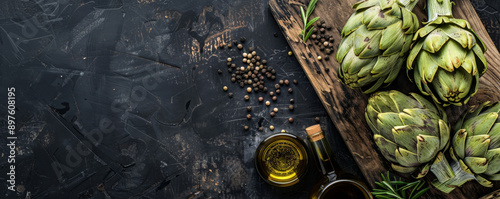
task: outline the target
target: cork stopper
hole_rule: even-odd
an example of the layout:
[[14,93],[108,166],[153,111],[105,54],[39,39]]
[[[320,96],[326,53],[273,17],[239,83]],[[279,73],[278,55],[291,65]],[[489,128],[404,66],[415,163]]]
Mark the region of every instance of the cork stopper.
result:
[[315,124],[317,125],[310,126],[306,128],[306,131],[309,137],[313,142],[323,139],[324,137],[323,133],[319,124]]

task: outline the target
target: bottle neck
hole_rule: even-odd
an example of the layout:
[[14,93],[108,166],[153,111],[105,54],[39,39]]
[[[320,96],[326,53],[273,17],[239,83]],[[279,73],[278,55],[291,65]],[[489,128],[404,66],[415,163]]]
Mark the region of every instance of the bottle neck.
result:
[[335,160],[331,146],[326,138],[320,128],[316,128],[313,132],[310,128],[306,129],[310,143],[311,149],[317,163],[319,169],[322,175],[327,176],[331,180],[335,180],[341,171]]

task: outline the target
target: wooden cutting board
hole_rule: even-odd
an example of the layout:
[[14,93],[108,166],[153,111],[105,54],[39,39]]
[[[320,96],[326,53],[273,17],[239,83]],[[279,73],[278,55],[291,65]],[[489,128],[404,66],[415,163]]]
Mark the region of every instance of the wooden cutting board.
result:
[[[305,0],[270,0],[270,7],[273,15],[280,26],[283,33],[327,111],[334,124],[335,124],[357,163],[369,185],[373,188],[376,181],[380,181],[380,174],[391,167],[377,150],[372,138],[372,134],[364,118],[364,112],[368,96],[357,90],[353,90],[343,85],[337,78],[338,63],[334,60],[335,54],[330,55],[331,59],[327,61],[317,61],[316,57],[319,55],[324,56],[317,45],[307,45],[301,42],[301,38],[298,36],[303,26],[300,15],[300,6],[308,7]],[[469,106],[486,101],[500,101],[500,55],[469,0],[456,0],[456,6],[452,7],[455,18],[463,18],[468,20],[478,35],[482,38],[488,49],[486,55],[488,62],[488,70],[480,81],[479,92],[471,99]],[[334,28],[330,32],[335,38],[334,47],[338,46],[340,42],[340,32],[347,20],[353,12],[352,6],[357,0],[319,0],[311,17],[319,16]],[[445,194],[433,189],[426,194],[426,198],[438,198],[469,199],[478,198],[500,187],[500,183],[496,182],[494,188],[485,188],[474,182],[469,182],[460,188],[455,190],[449,194]],[[416,92],[414,84],[409,85],[402,71],[396,82],[391,85],[392,89],[398,89],[407,92],[411,91]],[[446,108],[451,122],[455,121],[459,115],[466,107],[452,107]],[[427,21],[424,8],[425,1],[421,1],[414,10],[421,22]],[[430,179],[429,174],[426,180]]]

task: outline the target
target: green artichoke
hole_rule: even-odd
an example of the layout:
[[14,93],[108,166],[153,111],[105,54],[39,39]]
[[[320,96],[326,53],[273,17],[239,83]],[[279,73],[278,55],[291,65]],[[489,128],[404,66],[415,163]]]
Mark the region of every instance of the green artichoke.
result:
[[374,134],[374,140],[383,156],[392,163],[392,168],[397,171],[403,173],[410,173],[420,169],[418,177],[423,177],[428,173],[431,163],[439,153],[447,149],[450,135],[446,114],[441,107],[430,102],[418,94],[412,93],[408,96],[398,91],[388,91],[378,92],[372,95],[369,99],[365,114],[366,121]]
[[428,0],[428,11],[430,22],[416,33],[413,39],[414,43],[407,61],[407,71],[409,78],[415,82],[419,90],[425,95],[430,95],[434,101],[444,106],[453,105],[460,106],[467,103],[471,97],[477,92],[479,83],[479,77],[484,74],[487,68],[487,62],[484,54],[486,47],[482,41],[471,28],[469,23],[465,20],[461,19],[456,19],[452,17],[451,6],[450,0]]
[[482,185],[487,187],[491,187],[493,183],[489,180],[497,181],[500,180],[500,120],[499,116],[500,112],[500,104],[499,102],[492,104],[486,102],[478,107],[475,111],[470,111],[469,113],[465,113],[455,126],[456,134],[453,136],[451,150],[453,158],[458,161],[462,169],[468,173],[473,174],[476,180]]
[[351,88],[355,89],[359,88],[365,93],[370,93],[375,91],[382,86],[386,86],[390,84],[394,81],[405,61],[411,45],[411,41],[414,34],[418,29],[419,23],[415,14],[411,12],[418,0],[366,0],[356,3],[353,7],[356,11],[348,20],[341,33],[342,40],[339,47],[336,55],[336,59],[340,65],[339,67],[338,76],[341,81]]

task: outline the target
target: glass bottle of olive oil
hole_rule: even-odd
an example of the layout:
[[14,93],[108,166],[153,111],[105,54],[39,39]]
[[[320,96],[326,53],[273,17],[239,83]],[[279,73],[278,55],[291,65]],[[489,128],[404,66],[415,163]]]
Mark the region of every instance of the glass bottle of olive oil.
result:
[[289,187],[299,182],[303,177],[306,172],[308,164],[308,155],[305,147],[305,143],[297,136],[287,133],[278,133],[266,138],[258,147],[255,156],[255,165],[259,174],[265,181],[274,186],[281,187]]

